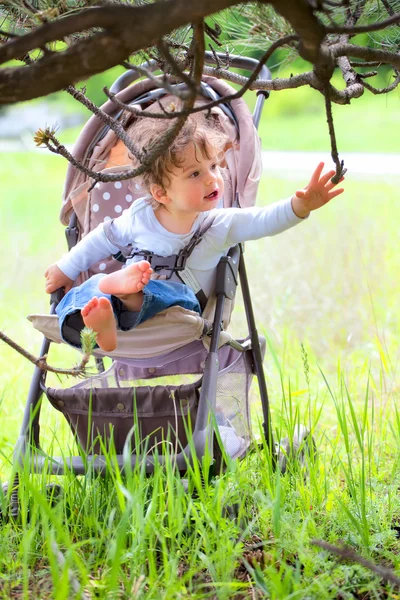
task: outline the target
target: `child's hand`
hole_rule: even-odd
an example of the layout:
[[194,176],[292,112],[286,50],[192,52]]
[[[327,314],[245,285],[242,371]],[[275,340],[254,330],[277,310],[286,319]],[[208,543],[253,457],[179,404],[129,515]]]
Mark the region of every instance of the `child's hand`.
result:
[[53,264],[48,267],[45,273],[46,283],[45,289],[46,293],[50,294],[60,288],[64,288],[66,294],[71,288],[73,284],[73,280],[67,277],[56,264]]
[[[314,172],[308,185],[301,190],[296,191],[292,199],[292,206],[293,210],[298,217],[303,218],[307,217],[311,211],[315,210],[323,206],[333,198],[343,193],[344,188],[332,189],[336,186],[330,181],[335,172],[334,170],[328,172],[322,176],[321,175],[324,165],[322,161]],[[343,177],[340,181],[343,181]]]

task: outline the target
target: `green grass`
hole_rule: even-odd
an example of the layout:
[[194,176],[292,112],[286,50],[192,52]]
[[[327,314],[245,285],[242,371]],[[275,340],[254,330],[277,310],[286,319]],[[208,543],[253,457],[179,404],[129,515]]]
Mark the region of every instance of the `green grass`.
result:
[[[321,93],[308,86],[271,93],[265,104],[259,129],[264,150],[311,151],[330,151],[330,140],[326,118],[324,98]],[[398,88],[389,94],[375,95],[366,90],[360,98],[352,99],[349,105],[332,104],[335,132],[339,152],[359,152],[400,153],[400,140],[393,133],[400,123],[400,93]],[[309,64],[300,61],[273,71],[273,78],[288,78],[309,70]],[[386,88],[391,80],[391,71],[368,80],[375,88]],[[339,74],[335,73],[331,83],[338,89],[343,89],[343,82]],[[249,91],[245,97],[251,109],[255,103],[255,94]]]
[[[265,105],[259,130],[264,150],[330,151],[330,142],[323,95],[309,87],[302,88],[272,92]],[[400,121],[400,101],[399,92],[395,90],[392,94],[374,96],[367,90],[361,98],[355,99],[348,105],[332,105],[337,144],[339,152],[359,152],[400,153],[400,142],[394,131],[399,129]]]
[[[288,435],[299,421],[312,427],[318,450],[306,477],[295,463],[284,477],[272,470],[266,452],[258,449],[244,461],[231,463],[225,475],[207,482],[207,464],[188,473],[190,492],[186,493],[170,465],[147,478],[139,469],[128,470],[124,477],[116,469],[101,480],[93,476],[60,478],[65,496],[53,507],[46,499],[44,487],[52,478],[47,474],[31,477],[26,467],[21,474],[21,514],[19,523],[3,522],[0,526],[0,598],[81,598],[83,589],[89,598],[115,599],[234,598],[374,599],[399,597],[397,592],[359,564],[338,562],[334,557],[310,544],[315,537],[338,545],[339,540],[375,562],[400,571],[398,533],[400,521],[399,483],[400,415],[398,411],[400,304],[398,233],[400,210],[397,200],[398,177],[353,179],[350,173],[344,194],[304,223],[281,236],[246,244],[246,256],[258,328],[269,339],[265,366],[276,438]],[[57,222],[65,164],[58,157],[21,154],[1,157],[2,208],[0,328],[35,354],[42,340],[24,318],[30,312],[48,312],[48,300],[43,291],[43,272],[65,249],[63,229]],[[0,478],[5,481],[13,478],[11,462],[32,372],[31,365],[4,345],[0,344]],[[68,456],[72,446],[67,425],[44,400],[41,423],[45,448]],[[273,177],[264,178],[259,193],[260,205],[289,195],[305,181]],[[51,363],[69,366],[78,360],[74,351],[55,346],[50,355]],[[239,335],[245,333],[244,309],[238,299],[231,330]],[[254,430],[258,434],[260,413],[257,388],[252,390]],[[238,502],[240,519],[235,522],[224,516],[223,507]]]

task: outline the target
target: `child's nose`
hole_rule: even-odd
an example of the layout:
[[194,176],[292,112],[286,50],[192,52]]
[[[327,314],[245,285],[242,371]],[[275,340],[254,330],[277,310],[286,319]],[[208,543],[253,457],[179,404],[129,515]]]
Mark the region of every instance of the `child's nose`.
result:
[[217,179],[217,174],[215,170],[212,170],[208,171],[206,179],[207,184],[212,183]]

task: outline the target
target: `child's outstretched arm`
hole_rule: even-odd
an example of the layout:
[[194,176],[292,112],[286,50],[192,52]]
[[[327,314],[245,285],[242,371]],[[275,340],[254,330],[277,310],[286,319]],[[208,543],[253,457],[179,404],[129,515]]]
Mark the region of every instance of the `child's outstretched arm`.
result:
[[294,212],[298,217],[303,218],[307,217],[311,211],[315,210],[323,206],[335,197],[343,193],[344,189],[340,188],[332,189],[336,186],[330,180],[335,173],[334,169],[322,175],[324,164],[322,161],[317,167],[312,176],[309,184],[302,189],[297,191],[292,198],[292,207]]
[[50,294],[60,288],[64,288],[66,294],[71,288],[73,284],[73,280],[67,277],[56,264],[51,264],[45,272],[46,283],[45,284],[45,289],[46,293]]

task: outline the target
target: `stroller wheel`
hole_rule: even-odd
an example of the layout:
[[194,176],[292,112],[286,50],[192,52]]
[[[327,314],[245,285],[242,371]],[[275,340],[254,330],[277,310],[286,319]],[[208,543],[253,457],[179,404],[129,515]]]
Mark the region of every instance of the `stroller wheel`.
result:
[[0,497],[0,523],[8,520],[10,517],[14,520],[18,520],[20,506],[19,501],[19,478],[16,474],[10,495],[10,483],[8,482],[2,484],[2,491]]
[[243,513],[240,512],[241,504],[240,502],[234,502],[234,503],[223,506],[222,511],[222,516],[226,519],[228,519],[236,524],[241,532],[245,531],[248,525],[248,522]]
[[226,469],[227,464],[225,459],[219,442],[215,434],[213,440],[213,456],[212,475],[217,476],[221,475]]
[[286,473],[289,463],[296,463],[304,469],[306,475],[308,471],[309,462],[311,457],[315,456],[316,452],[316,444],[308,429],[303,425],[298,425],[294,431],[293,438],[284,438],[275,445],[275,452],[277,465],[282,474]]
[[46,495],[49,502],[51,506],[55,506],[62,498],[64,494],[64,491],[62,486],[58,484],[54,483],[50,483],[46,485]]
[[7,498],[9,486],[8,482],[4,483],[1,487],[2,489],[0,499],[0,523],[3,523],[6,519],[6,518],[8,511],[7,502]]

